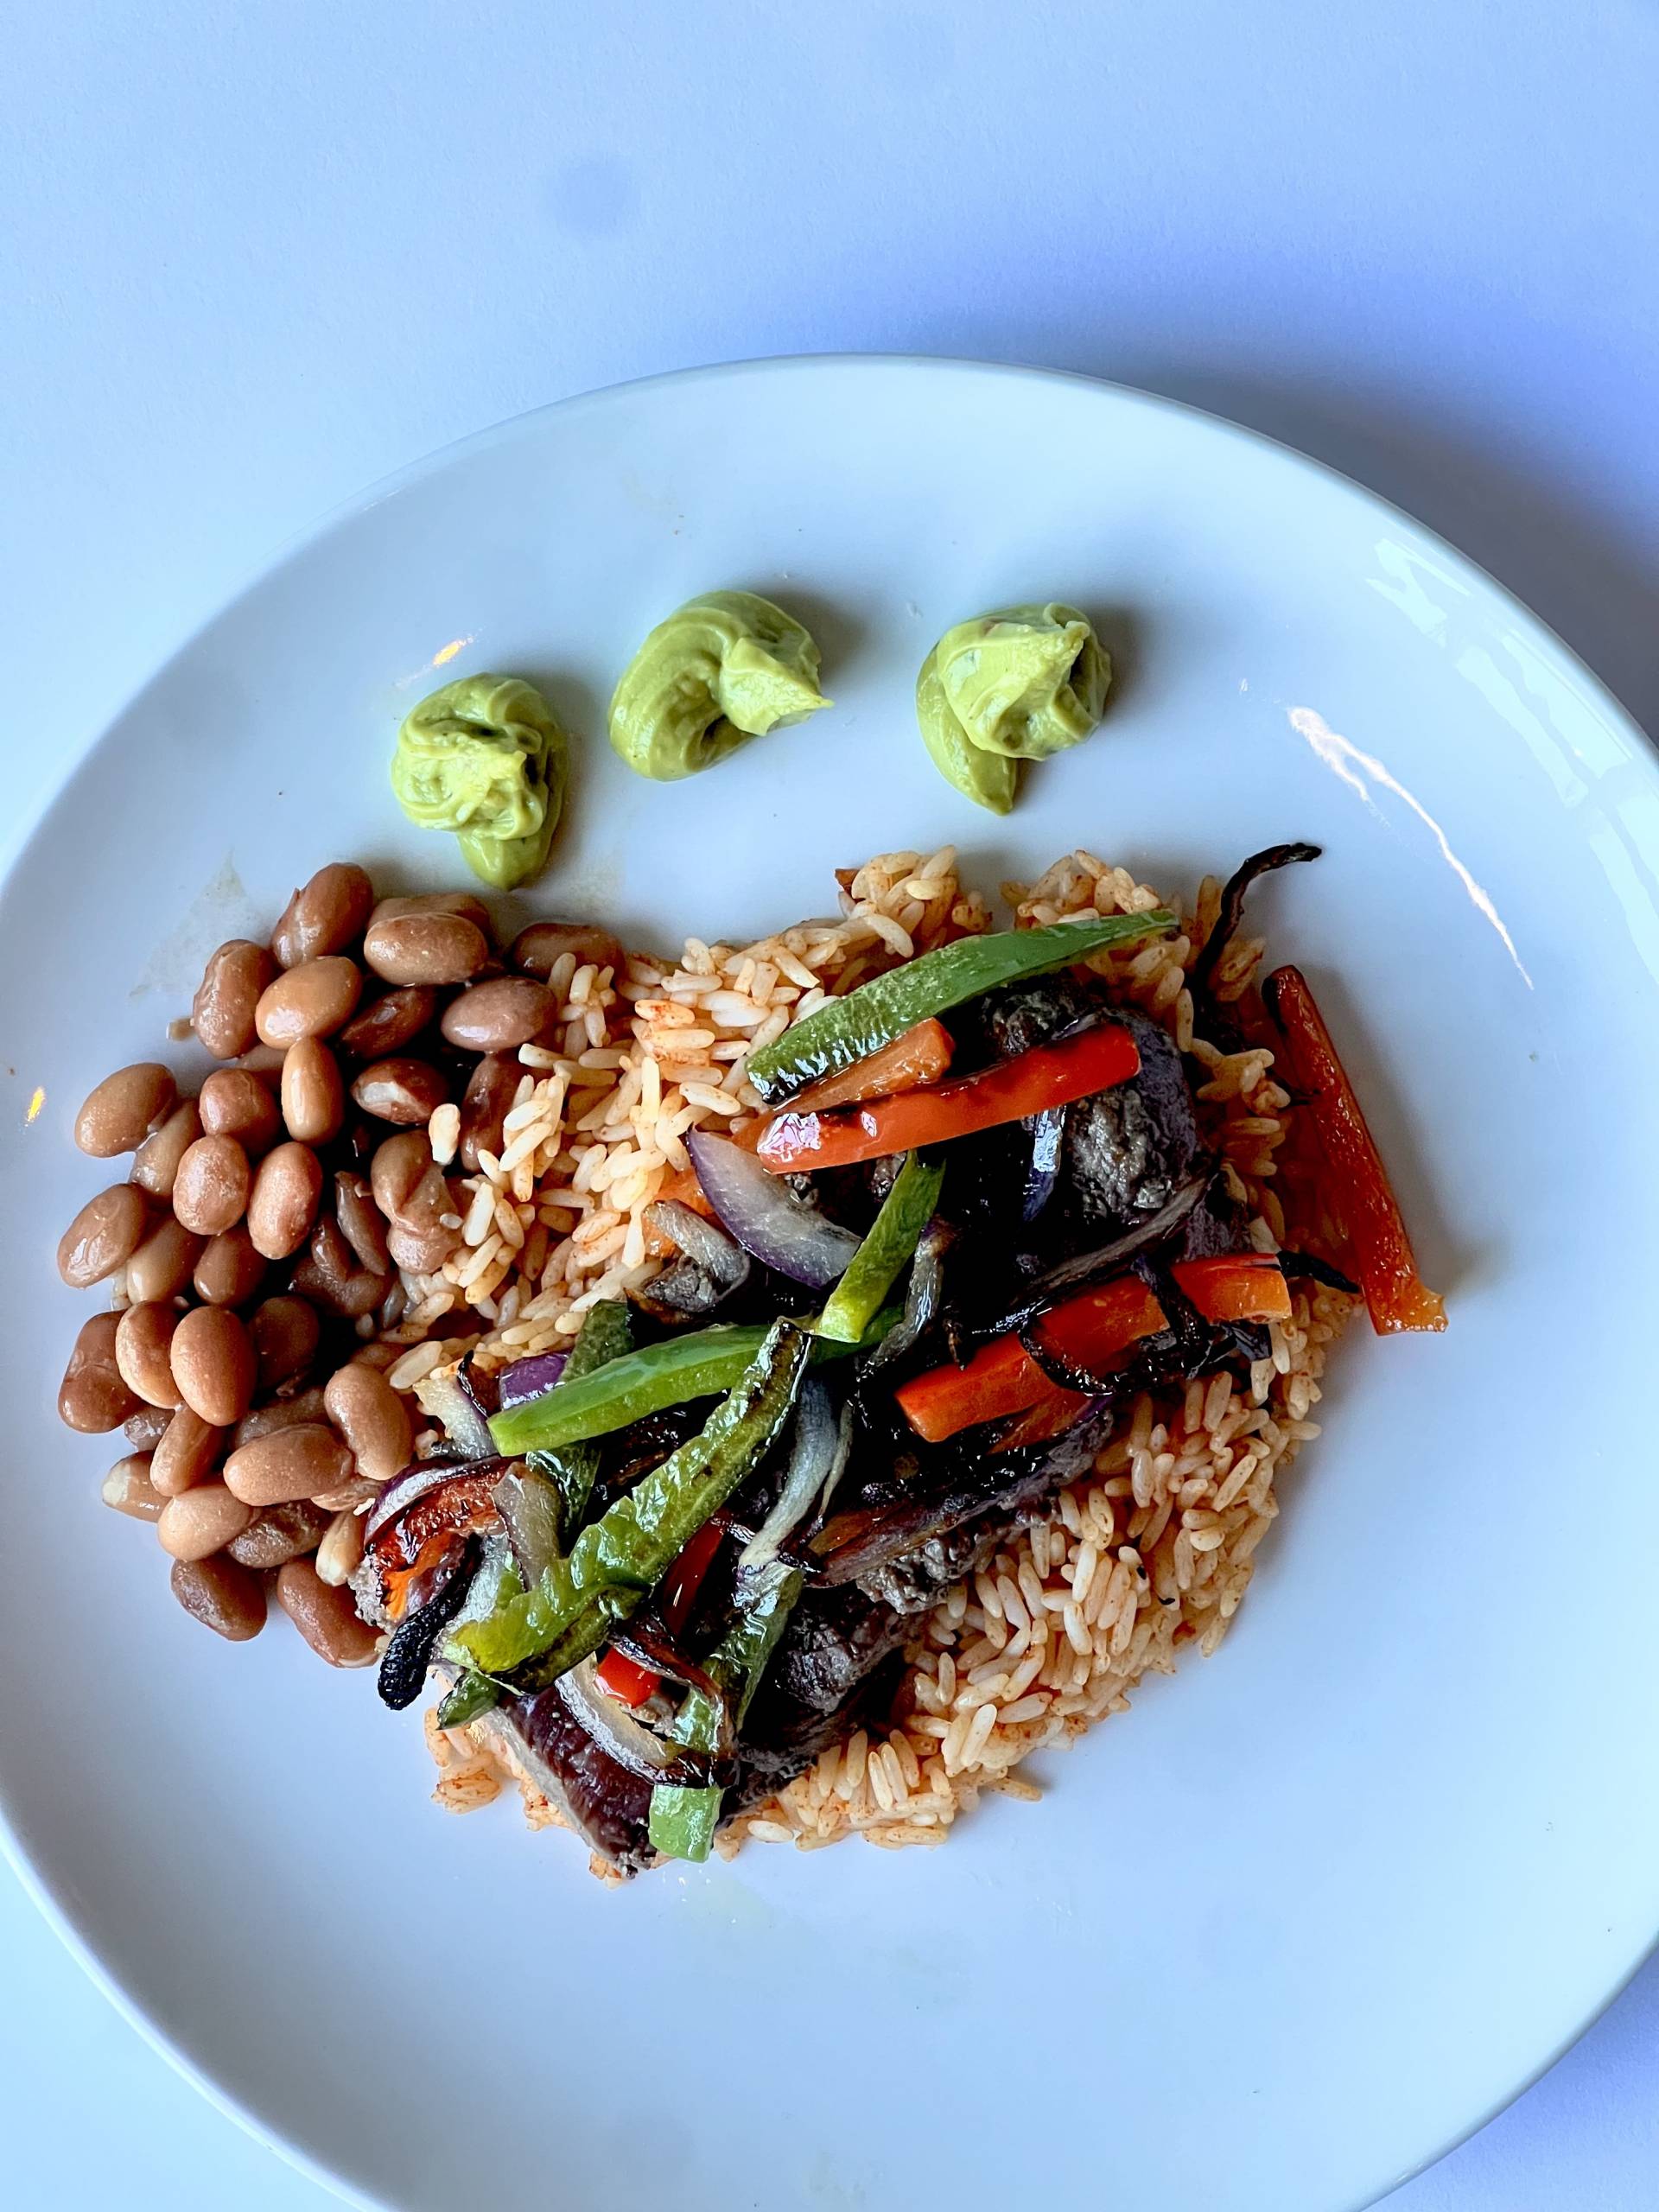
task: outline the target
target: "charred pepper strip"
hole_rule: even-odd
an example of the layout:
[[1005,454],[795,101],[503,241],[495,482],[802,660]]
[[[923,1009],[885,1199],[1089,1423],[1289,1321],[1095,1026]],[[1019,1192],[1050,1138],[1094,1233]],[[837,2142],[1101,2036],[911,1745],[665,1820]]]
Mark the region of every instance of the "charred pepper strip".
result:
[[861,1342],[889,1289],[913,1256],[936,1208],[944,1176],[944,1164],[913,1153],[906,1158],[871,1228],[826,1303],[815,1327],[818,1335],[851,1345]]
[[471,1668],[464,1668],[435,1710],[436,1725],[446,1729],[459,1729],[493,1707],[499,1701],[501,1693],[499,1685],[489,1677]]
[[[694,1688],[688,1695],[671,1732],[677,1741],[711,1758],[717,1751],[728,1712],[734,1733],[740,1727],[804,1585],[799,1570],[776,1560],[764,1572],[761,1585],[724,1637],[703,1662],[704,1669],[726,1700],[727,1712],[704,1692]],[[708,1859],[724,1793],[719,1786],[684,1786],[658,1783],[652,1789],[648,1822],[650,1841],[663,1855],[699,1862]]]
[[1103,1023],[1057,1045],[1037,1046],[972,1075],[849,1108],[818,1114],[785,1109],[771,1120],[756,1149],[759,1160],[775,1175],[842,1166],[953,1140],[1033,1116],[1132,1079],[1140,1069],[1140,1056],[1133,1037],[1125,1027]]
[[810,1339],[793,1322],[774,1323],[739,1382],[702,1429],[581,1533],[568,1557],[550,1562],[531,1590],[507,1584],[503,1600],[487,1618],[461,1625],[450,1640],[447,1655],[497,1677],[510,1675],[519,1690],[544,1688],[604,1642],[613,1624],[631,1614],[671,1567],[691,1537],[722,1504],[770,1448],[791,1410],[808,1357]]
[[1321,1151],[1330,1169],[1365,1302],[1376,1333],[1444,1330],[1447,1321],[1443,1301],[1421,1279],[1408,1236],[1382,1159],[1353,1090],[1304,977],[1295,967],[1284,967],[1272,974],[1263,988],[1263,998],[1287,1044],[1291,1082],[1304,1095]]
[[878,1052],[918,1025],[1001,985],[1072,964],[1101,951],[1175,929],[1175,917],[1162,908],[1146,912],[967,938],[927,952],[837,998],[830,1000],[751,1056],[746,1065],[747,1078],[765,1103],[778,1105],[800,1090]]
[[[583,1523],[599,1466],[598,1447],[583,1440],[528,1453],[529,1465],[555,1484],[559,1494],[562,1541],[568,1548]],[[621,1300],[600,1300],[588,1312],[554,1391],[571,1386],[601,1368],[630,1353],[632,1344],[632,1315]]]
[[[623,1428],[652,1413],[727,1392],[736,1386],[760,1352],[767,1333],[761,1325],[721,1324],[669,1338],[608,1361],[603,1367],[572,1382],[568,1368],[554,1388],[496,1416],[491,1426],[505,1452],[537,1454]],[[875,1344],[899,1318],[897,1310],[877,1314],[861,1342],[864,1346]],[[842,1357],[853,1346],[826,1340],[814,1344],[814,1360]]]
[[626,1352],[574,1381],[568,1371],[550,1390],[508,1408],[492,1421],[492,1432],[504,1452],[550,1452],[626,1427],[652,1412],[732,1389],[759,1353],[766,1332],[761,1325],[720,1324]]

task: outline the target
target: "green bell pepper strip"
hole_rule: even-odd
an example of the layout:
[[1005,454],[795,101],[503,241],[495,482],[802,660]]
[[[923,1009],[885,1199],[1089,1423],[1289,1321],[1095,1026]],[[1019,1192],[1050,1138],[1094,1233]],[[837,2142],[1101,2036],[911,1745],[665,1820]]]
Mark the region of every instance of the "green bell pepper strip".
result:
[[779,1105],[802,1087],[864,1059],[918,1024],[1000,986],[1069,965],[1097,952],[1175,929],[1177,918],[1165,909],[963,938],[922,955],[825,1003],[748,1058],[744,1069],[748,1081],[766,1104]]
[[[562,1541],[568,1549],[582,1525],[599,1467],[599,1449],[588,1441],[573,1441],[560,1447],[528,1451],[527,1464],[554,1484],[559,1493]],[[630,1353],[632,1344],[632,1313],[621,1300],[603,1300],[588,1309],[554,1391],[569,1389],[599,1368]]]
[[825,1304],[814,1328],[820,1336],[852,1345],[861,1343],[886,1295],[915,1252],[936,1209],[944,1174],[943,1160],[928,1160],[919,1153],[908,1154],[871,1227]]
[[510,1674],[518,1690],[544,1688],[600,1646],[614,1625],[634,1611],[699,1528],[720,1508],[772,1445],[792,1406],[809,1353],[810,1339],[798,1325],[783,1319],[773,1325],[741,1379],[701,1430],[581,1532],[568,1556],[551,1562],[530,1590],[507,1592],[489,1618],[458,1627],[447,1643],[444,1656],[498,1677]]
[[[720,1324],[664,1340],[608,1361],[604,1367],[572,1382],[569,1367],[553,1389],[496,1415],[489,1424],[499,1450],[510,1456],[539,1454],[619,1430],[652,1413],[734,1389],[760,1352],[767,1332],[761,1325]],[[876,1314],[861,1344],[874,1345],[899,1318],[898,1309]],[[854,1347],[826,1340],[813,1346],[815,1361],[842,1357]]]
[[[766,1573],[762,1586],[702,1665],[734,1707],[734,1726],[741,1726],[801,1591],[804,1579],[798,1570],[775,1560]],[[665,1856],[701,1862],[709,1856],[724,1792],[720,1786],[684,1786],[659,1783],[652,1788],[647,1829],[652,1845]],[[677,1741],[711,1757],[720,1747],[721,1706],[699,1688],[690,1692],[671,1731]]]
[[502,1694],[499,1686],[490,1677],[469,1668],[464,1668],[445,1694],[435,1711],[436,1725],[446,1729],[459,1729],[494,1707]]

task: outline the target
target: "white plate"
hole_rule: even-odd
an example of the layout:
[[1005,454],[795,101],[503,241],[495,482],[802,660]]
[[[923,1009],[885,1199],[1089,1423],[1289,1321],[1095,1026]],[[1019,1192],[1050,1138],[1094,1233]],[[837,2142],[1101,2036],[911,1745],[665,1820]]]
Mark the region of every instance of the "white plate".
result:
[[[1659,1531],[1637,1377],[1652,1370],[1659,780],[1641,738],[1572,656],[1486,579],[1404,518],[1287,451],[1185,410],[1079,380],[934,363],[825,359],[703,373],[620,390],[532,416],[429,462],[339,519],[200,633],[117,722],[16,866],[3,900],[4,1397],[10,1409],[0,1775],[15,1849],[63,1927],[149,2034],[253,2126],[366,2201],[410,2208],[889,2208],[999,2201],[1332,2212],[1376,2193],[1510,2097],[1608,1999],[1659,1928]],[[268,926],[296,880],[346,854],[409,886],[454,874],[448,845],[403,825],[384,775],[398,715],[439,678],[486,666],[543,679],[582,737],[569,823],[536,903],[660,938],[753,932],[832,902],[831,870],[880,849],[956,841],[985,886],[1083,842],[1177,890],[1272,840],[1317,838],[1327,858],[1255,895],[1274,952],[1311,969],[1372,1113],[1452,1326],[1441,1340],[1350,1339],[1234,1637],[1065,1756],[1042,1760],[1043,1804],[989,1801],[942,1853],[768,1850],[601,1891],[568,1840],[527,1835],[509,1805],[463,1822],[434,1811],[418,1716],[386,1716],[367,1677],[327,1674],[281,1624],[245,1649],[213,1643],[170,1603],[154,1539],[97,1502],[109,1448],[60,1430],[50,1402],[85,1301],[55,1283],[54,1240],[101,1175],[67,1141],[76,1103],[108,1067],[156,1052],[215,942]],[[1097,739],[1039,772],[1006,825],[970,809],[935,776],[912,726],[913,671],[940,629],[982,607],[1052,593],[1094,610],[1121,659],[1120,689]],[[608,687],[645,630],[694,589],[733,582],[776,594],[818,632],[836,712],[678,785],[632,780],[602,741]]]

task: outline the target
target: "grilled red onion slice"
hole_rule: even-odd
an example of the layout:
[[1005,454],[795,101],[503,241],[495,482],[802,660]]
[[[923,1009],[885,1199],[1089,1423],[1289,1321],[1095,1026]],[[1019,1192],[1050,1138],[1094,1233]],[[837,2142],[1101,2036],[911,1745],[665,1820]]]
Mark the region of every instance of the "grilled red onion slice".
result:
[[499,1402],[501,1410],[550,1389],[559,1381],[568,1357],[567,1352],[542,1352],[518,1361],[499,1375]]
[[823,1288],[841,1277],[861,1242],[855,1234],[831,1222],[795,1195],[784,1179],[772,1174],[758,1160],[732,1141],[695,1129],[686,1139],[702,1188],[724,1228],[754,1257],[771,1268],[812,1288]]

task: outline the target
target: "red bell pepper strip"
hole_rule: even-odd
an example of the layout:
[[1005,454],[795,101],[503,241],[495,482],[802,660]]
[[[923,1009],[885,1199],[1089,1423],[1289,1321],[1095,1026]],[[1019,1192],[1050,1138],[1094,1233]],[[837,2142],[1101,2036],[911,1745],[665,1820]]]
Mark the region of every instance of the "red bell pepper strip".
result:
[[809,1086],[791,1101],[791,1109],[798,1115],[859,1103],[939,1082],[950,1069],[954,1046],[949,1033],[939,1020],[930,1017],[888,1044],[842,1071]]
[[778,1174],[843,1166],[947,1141],[1031,1116],[1122,1084],[1139,1071],[1139,1053],[1128,1030],[1103,1024],[1058,1046],[1035,1048],[973,1075],[839,1110],[820,1113],[781,1112],[767,1126],[756,1150],[764,1166]]
[[634,1708],[645,1703],[659,1685],[659,1675],[613,1647],[607,1649],[595,1668],[596,1680],[609,1694],[626,1706]]
[[[928,1442],[939,1443],[970,1426],[1037,1408],[1047,1414],[1057,1387],[1015,1334],[996,1338],[962,1368],[948,1365],[927,1371],[902,1386],[894,1395],[910,1426]],[[1166,1326],[1165,1312],[1152,1291],[1136,1277],[1125,1275],[1089,1291],[1043,1315],[1036,1325],[1044,1340],[1066,1358],[1093,1369]],[[1283,1319],[1291,1311],[1288,1285],[1270,1255],[1243,1254],[1176,1263],[1172,1271],[1178,1284],[1205,1319],[1217,1321]],[[1005,1447],[1037,1439],[1036,1433],[1005,1439]]]
[[1425,1287],[1385,1167],[1351,1084],[1304,977],[1297,969],[1285,966],[1268,976],[1262,996],[1283,1037],[1291,1085],[1303,1096],[1332,1183],[1336,1209],[1342,1217],[1353,1263],[1376,1333],[1444,1330],[1447,1321],[1442,1298]]
[[[671,1634],[683,1625],[722,1540],[725,1530],[718,1522],[706,1522],[686,1545],[664,1580],[662,1614],[664,1627]],[[632,1708],[643,1704],[657,1690],[661,1678],[654,1671],[612,1647],[607,1650],[595,1669],[597,1680],[609,1694]]]

